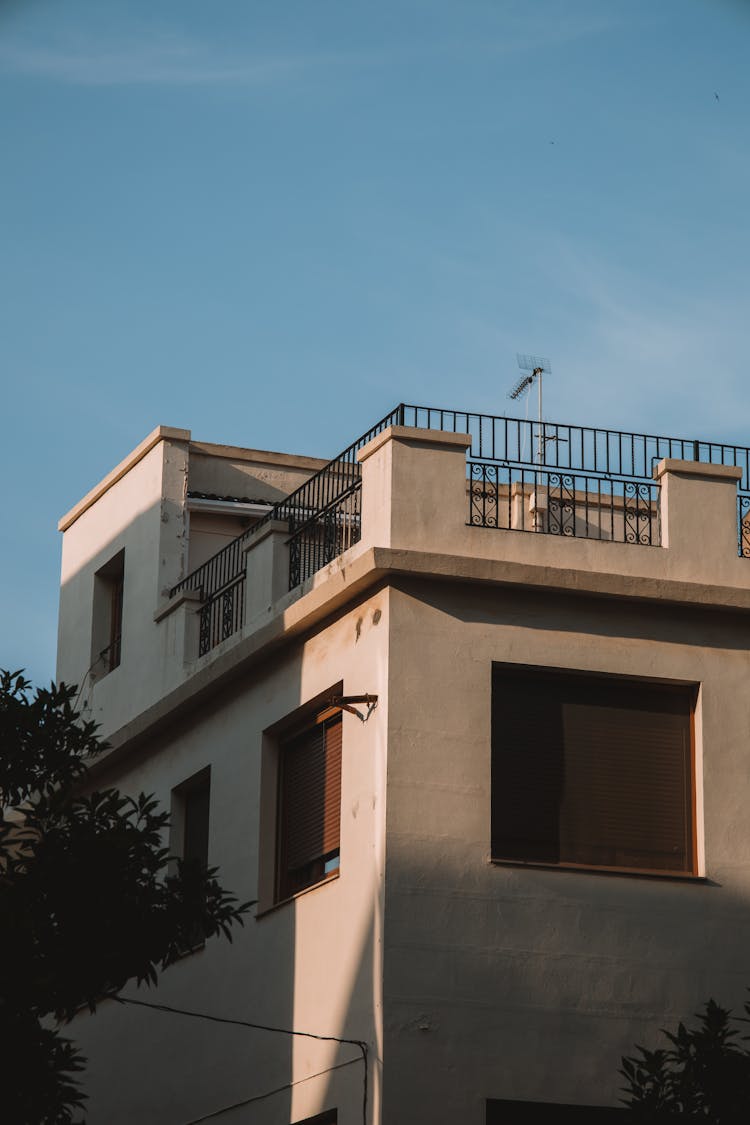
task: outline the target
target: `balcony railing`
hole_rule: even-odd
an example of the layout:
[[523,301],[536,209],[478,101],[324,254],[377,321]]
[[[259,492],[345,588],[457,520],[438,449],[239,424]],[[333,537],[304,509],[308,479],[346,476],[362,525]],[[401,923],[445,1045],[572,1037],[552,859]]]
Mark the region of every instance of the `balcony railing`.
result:
[[242,627],[244,620],[245,545],[261,526],[274,521],[287,523],[290,536],[290,589],[294,588],[359,540],[361,533],[359,499],[361,479],[357,453],[378,434],[401,420],[401,406],[390,412],[286,498],[278,503],[255,525],[245,531],[171,589],[171,597],[185,590],[199,591],[204,600],[200,612],[199,637],[199,655],[203,655]]
[[565,424],[526,420],[401,403],[265,516],[170,590],[172,595],[190,589],[201,592],[200,656],[241,629],[244,620],[245,546],[261,525],[278,520],[288,525],[290,554],[289,589],[295,588],[358,541],[361,535],[359,450],[387,427],[396,425],[469,434],[472,440],[467,456],[470,525],[648,545],[659,545],[658,486],[652,479],[653,466],[664,457],[741,467],[738,502],[738,554],[750,558],[750,448],[735,445]]
[[469,524],[478,526],[645,545],[659,545],[658,484],[653,483],[539,469],[530,469],[484,462],[470,462]]

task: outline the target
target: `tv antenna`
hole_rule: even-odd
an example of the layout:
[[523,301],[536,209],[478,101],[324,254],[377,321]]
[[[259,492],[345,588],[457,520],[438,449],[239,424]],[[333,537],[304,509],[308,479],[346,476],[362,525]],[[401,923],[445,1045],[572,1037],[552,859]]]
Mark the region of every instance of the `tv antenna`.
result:
[[508,397],[513,400],[523,397],[533,385],[536,379],[538,391],[538,462],[543,465],[545,458],[545,448],[546,444],[543,427],[542,400],[543,375],[551,373],[551,364],[549,359],[532,355],[522,354],[517,354],[518,367],[525,373],[508,393]]

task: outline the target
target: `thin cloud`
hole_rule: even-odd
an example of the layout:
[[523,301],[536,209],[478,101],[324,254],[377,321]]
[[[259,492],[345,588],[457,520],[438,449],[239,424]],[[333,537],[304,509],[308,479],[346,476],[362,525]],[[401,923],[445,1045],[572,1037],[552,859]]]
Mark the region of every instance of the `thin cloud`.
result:
[[65,40],[42,42],[21,38],[0,43],[0,69],[7,73],[84,86],[152,85],[266,85],[288,81],[311,72],[340,68],[356,69],[411,64],[418,60],[486,58],[551,49],[612,28],[612,21],[601,18],[531,20],[520,16],[495,23],[494,32],[483,39],[439,40],[390,45],[378,50],[352,50],[267,54],[260,52],[230,52],[173,35],[133,39],[125,43],[108,40]]
[[327,66],[335,60],[330,56],[273,56],[232,58],[209,52],[188,42],[171,39],[163,41],[114,49],[107,45],[59,44],[48,46],[16,43],[0,46],[0,67],[7,72],[77,85],[92,86],[141,85],[267,84],[288,78],[314,66]]

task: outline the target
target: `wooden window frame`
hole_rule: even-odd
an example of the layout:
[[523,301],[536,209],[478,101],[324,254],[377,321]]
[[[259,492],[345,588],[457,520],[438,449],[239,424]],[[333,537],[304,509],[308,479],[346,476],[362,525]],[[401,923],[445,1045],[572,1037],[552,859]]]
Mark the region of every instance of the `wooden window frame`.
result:
[[[340,869],[340,829],[343,726],[341,711],[328,709],[288,730],[279,741],[278,753],[276,862],[274,902],[278,904],[338,876]],[[289,807],[293,802],[289,787],[293,756],[299,755],[302,761],[307,753],[321,754],[318,732],[322,732],[322,752],[327,763],[329,752],[334,756],[334,776],[331,792],[325,779],[325,764],[323,768],[323,792],[318,794],[321,800],[320,820],[316,821],[317,830],[322,836],[320,853],[299,865],[290,866],[289,852],[292,845]],[[335,832],[330,822],[329,808],[335,820]],[[333,744],[329,746],[330,731],[334,731]]]
[[[494,863],[499,864],[688,879],[698,878],[695,713],[698,685],[657,679],[591,673],[576,669],[493,664],[493,735],[491,741],[491,793],[490,853]],[[589,779],[587,762],[596,763],[596,728],[605,722],[606,708],[624,721],[617,735],[634,745],[642,715],[651,711],[675,730],[669,730],[670,750],[661,754],[667,765],[667,781],[660,780],[661,789],[673,789],[662,821],[670,811],[684,841],[680,850],[673,848],[680,865],[632,864],[592,860],[577,861],[576,852],[604,853],[608,846],[625,859],[633,844],[604,837],[597,839],[594,831],[580,846],[563,840],[567,830],[575,837],[587,818],[568,813],[567,828],[563,828],[563,807],[575,807],[595,792],[595,781]],[[546,756],[545,737],[550,730],[532,709],[524,720],[523,706],[534,689],[538,695],[546,687],[550,695],[549,715],[560,705],[559,747]],[[623,818],[616,785],[607,786],[600,805],[591,805],[604,822]],[[658,799],[639,776],[631,807],[639,810],[648,803],[653,823],[657,821]],[[659,826],[632,853],[666,855],[663,843],[669,832]],[[582,733],[569,735],[562,717],[566,709],[582,713]],[[554,854],[554,783],[549,780],[556,767],[560,773],[557,810],[558,854]],[[565,787],[577,757],[579,776],[584,778],[576,800],[576,787]],[[658,756],[659,722],[655,719],[651,730],[644,726]],[[539,805],[532,802],[535,778],[544,776]],[[502,788],[508,773],[517,778],[522,791]],[[514,838],[514,824],[524,821],[524,829]],[[535,721],[541,723],[541,736],[533,730]],[[550,828],[538,828],[549,815]],[[638,764],[631,768],[630,783],[638,770]],[[630,722],[624,717],[629,708],[634,718]],[[524,845],[524,830],[530,843]],[[580,700],[588,692],[590,701]]]

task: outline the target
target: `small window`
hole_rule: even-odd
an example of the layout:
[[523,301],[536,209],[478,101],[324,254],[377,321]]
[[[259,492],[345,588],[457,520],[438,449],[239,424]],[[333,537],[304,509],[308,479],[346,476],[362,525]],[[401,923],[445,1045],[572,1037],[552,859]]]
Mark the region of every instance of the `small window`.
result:
[[124,580],[124,550],[122,550],[94,575],[94,596],[92,642],[92,667],[97,668],[100,675],[106,675],[120,665],[121,660]]
[[337,1111],[334,1109],[299,1121],[296,1125],[337,1125]]
[[[170,821],[170,850],[175,860],[182,860],[184,864],[198,865],[201,871],[206,871],[209,861],[210,766],[172,790]],[[197,928],[187,941],[184,953],[200,948],[204,945],[205,934]]]
[[339,714],[309,726],[280,744],[277,881],[276,898],[281,901],[336,874],[339,868],[341,782],[342,722]]
[[208,866],[210,789],[210,767],[207,767],[172,790],[171,815],[171,852],[177,858],[198,863],[204,871]]
[[696,868],[694,840],[692,727],[695,689],[688,686],[495,665],[493,672],[492,758],[492,855],[494,860],[665,874],[695,874]]

